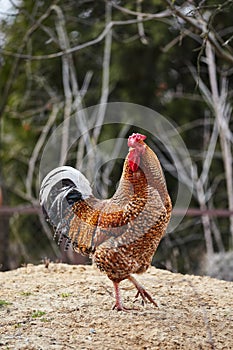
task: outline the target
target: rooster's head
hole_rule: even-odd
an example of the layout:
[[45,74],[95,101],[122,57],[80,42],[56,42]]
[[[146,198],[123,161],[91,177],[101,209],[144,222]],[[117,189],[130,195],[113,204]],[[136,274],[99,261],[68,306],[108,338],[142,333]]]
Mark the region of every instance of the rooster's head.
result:
[[128,142],[129,151],[128,160],[130,169],[134,172],[137,171],[138,168],[140,164],[141,155],[143,155],[145,151],[146,146],[143,141],[146,139],[146,136],[138,133],[133,133],[130,137],[129,135]]

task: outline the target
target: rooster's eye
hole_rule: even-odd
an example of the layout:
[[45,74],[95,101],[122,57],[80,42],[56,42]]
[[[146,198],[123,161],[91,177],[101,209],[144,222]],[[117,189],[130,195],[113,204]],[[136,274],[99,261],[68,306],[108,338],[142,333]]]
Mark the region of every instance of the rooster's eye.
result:
[[67,200],[69,205],[73,205],[76,202],[80,200],[82,200],[82,194],[78,191],[75,189],[71,189],[73,190],[69,192],[66,197]]

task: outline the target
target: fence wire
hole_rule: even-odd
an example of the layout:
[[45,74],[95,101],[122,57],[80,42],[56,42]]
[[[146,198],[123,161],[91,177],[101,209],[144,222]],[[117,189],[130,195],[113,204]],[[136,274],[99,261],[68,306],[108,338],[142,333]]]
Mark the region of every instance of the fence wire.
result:
[[[54,233],[52,227],[45,221],[40,207],[26,206],[11,207],[3,206],[0,209],[0,270],[3,271],[16,268],[29,263],[38,264],[42,262],[46,263],[50,261],[74,264],[90,264],[92,260],[75,252],[70,248],[65,252],[63,243],[59,247],[53,237]],[[203,262],[205,259],[205,242],[201,222],[201,215],[215,216],[218,220],[227,221],[229,216],[233,214],[231,211],[222,209],[202,211],[196,208],[189,208],[185,217],[176,232],[166,235],[162,241],[152,263],[154,265],[161,268],[166,268],[175,272],[192,273],[199,274],[203,273]],[[178,211],[174,211],[172,215],[183,215],[182,208]],[[223,257],[216,257],[217,260],[224,261]],[[210,267],[214,265],[208,262],[206,264]],[[228,270],[223,275],[229,276]],[[217,272],[215,271],[213,276],[217,277]],[[223,279],[233,279],[233,276]],[[225,253],[222,250],[221,254]],[[211,274],[211,270],[208,274]]]

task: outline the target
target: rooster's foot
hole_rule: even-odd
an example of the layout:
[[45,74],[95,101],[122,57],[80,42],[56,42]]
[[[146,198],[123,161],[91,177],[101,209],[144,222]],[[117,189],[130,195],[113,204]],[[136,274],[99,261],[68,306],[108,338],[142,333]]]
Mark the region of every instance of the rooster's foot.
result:
[[142,299],[142,303],[144,306],[144,303],[148,301],[155,305],[157,308],[158,306],[158,305],[151,296],[145,289],[145,288],[138,283],[134,277],[130,276],[128,279],[134,284],[137,289],[137,293],[135,297],[137,299],[140,295]]
[[152,303],[157,307],[158,307],[158,305],[147,291],[142,287],[140,288],[139,288],[135,297],[136,300],[139,296],[140,295],[142,299],[142,304],[146,303],[148,301]]
[[117,303],[117,302],[113,305],[112,310],[116,309],[118,311],[122,311],[129,312],[130,310],[134,310],[133,309],[126,307],[121,303]]
[[112,308],[113,310],[116,309],[118,311],[123,311],[127,312],[135,310],[135,311],[139,311],[138,310],[137,308],[129,308],[124,306],[122,300],[120,296],[119,285],[119,283],[115,282],[113,282],[114,286],[115,292],[116,301]]

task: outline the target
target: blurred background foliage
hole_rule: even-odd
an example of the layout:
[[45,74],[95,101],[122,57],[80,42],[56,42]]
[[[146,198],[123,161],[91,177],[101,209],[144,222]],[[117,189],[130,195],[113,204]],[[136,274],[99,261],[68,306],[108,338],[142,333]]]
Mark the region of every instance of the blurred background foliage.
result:
[[[0,53],[0,125],[1,129],[0,150],[0,179],[2,208],[20,206],[38,208],[38,171],[43,148],[49,136],[64,119],[84,108],[101,103],[120,101],[142,105],[157,111],[172,121],[186,144],[192,159],[196,185],[190,206],[202,210],[202,215],[186,216],[175,232],[166,236],[163,240],[153,262],[174,271],[193,273],[206,273],[219,277],[218,272],[211,270],[211,264],[205,263],[218,254],[231,254],[233,231],[233,216],[214,216],[203,212],[216,209],[233,210],[232,160],[232,75],[233,71],[232,24],[232,1],[165,1],[161,0],[111,1],[76,0],[56,1],[30,0],[10,1],[7,9],[2,8],[0,15],[1,48]],[[88,262],[83,258],[71,253],[65,254],[52,240],[51,230],[44,221],[38,209],[32,214],[23,211],[7,213],[3,211],[0,217],[0,263],[3,270],[16,267],[28,262],[38,263],[46,257],[75,263]],[[109,181],[100,176],[99,180],[105,182],[105,188],[101,186],[103,195],[111,195],[121,173],[122,161],[116,161],[107,173]],[[122,131],[122,125],[102,128],[99,135],[93,129],[90,134],[91,141],[95,144],[105,139],[116,138]],[[169,191],[173,193],[178,181],[172,173],[166,172]],[[82,145],[78,144],[73,154],[85,155],[88,150]],[[224,279],[233,279],[229,269],[224,272]],[[72,166],[79,162],[77,156],[70,156]],[[126,130],[125,138],[132,130]],[[72,52],[64,52],[74,47]],[[43,133],[47,136],[42,140]]]

